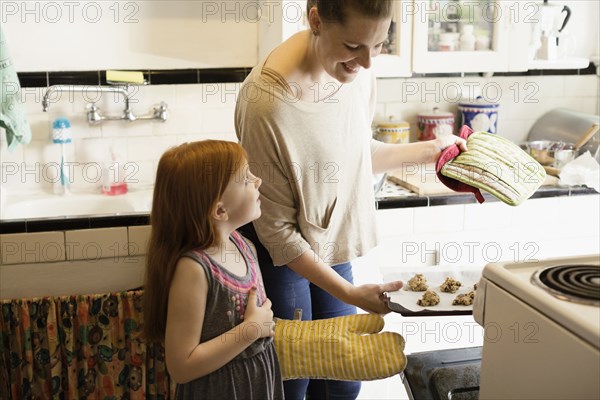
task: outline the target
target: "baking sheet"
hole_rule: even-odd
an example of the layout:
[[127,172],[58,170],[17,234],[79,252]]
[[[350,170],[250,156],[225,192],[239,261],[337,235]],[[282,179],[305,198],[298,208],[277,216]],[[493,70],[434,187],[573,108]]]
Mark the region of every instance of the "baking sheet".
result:
[[[425,316],[430,315],[434,316],[449,315],[468,315],[472,314],[473,306],[452,305],[452,301],[460,294],[464,294],[474,290],[474,284],[479,282],[482,272],[482,268],[473,268],[441,267],[425,267],[414,270],[402,270],[387,274],[384,280],[388,282],[391,281],[400,280],[404,282],[404,286],[401,290],[393,292],[388,292],[388,307],[393,311],[406,316]],[[417,302],[422,297],[425,292],[415,292],[410,290],[407,281],[419,273],[426,277],[429,289],[434,291],[440,296],[440,302],[438,305],[425,307],[418,305]],[[441,291],[439,287],[447,277],[454,278],[462,283],[460,289],[454,293],[446,293]]]

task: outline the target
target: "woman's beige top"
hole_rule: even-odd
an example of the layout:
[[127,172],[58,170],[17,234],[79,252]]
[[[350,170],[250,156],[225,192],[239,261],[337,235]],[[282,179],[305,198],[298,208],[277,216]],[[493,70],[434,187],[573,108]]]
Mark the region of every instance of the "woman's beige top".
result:
[[287,82],[277,73],[262,63],[254,68],[241,87],[235,113],[235,126],[238,139],[248,154],[251,171],[263,180],[260,190],[261,195],[262,215],[254,224],[258,237],[271,256],[274,265],[286,265],[310,248],[329,266],[349,261],[364,254],[376,245],[375,208],[371,159],[371,124],[374,112],[374,80],[369,71],[362,71],[352,83],[313,92],[316,101],[299,100],[298,86]]

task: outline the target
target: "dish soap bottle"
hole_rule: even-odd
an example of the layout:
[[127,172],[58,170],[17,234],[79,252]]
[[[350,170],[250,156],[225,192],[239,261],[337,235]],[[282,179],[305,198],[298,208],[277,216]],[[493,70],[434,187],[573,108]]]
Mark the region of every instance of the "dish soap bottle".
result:
[[115,151],[114,142],[110,146],[110,161],[105,164],[103,170],[103,176],[102,193],[109,196],[126,194],[128,190],[127,182],[125,180],[125,169],[123,164]]
[[61,195],[70,195],[70,185],[71,179],[69,176],[69,171],[66,154],[67,152],[66,145],[72,143],[71,124],[69,120],[61,117],[54,120],[52,126],[52,130],[51,137],[54,144],[61,144],[61,157],[57,179],[57,180],[54,186],[54,193]]

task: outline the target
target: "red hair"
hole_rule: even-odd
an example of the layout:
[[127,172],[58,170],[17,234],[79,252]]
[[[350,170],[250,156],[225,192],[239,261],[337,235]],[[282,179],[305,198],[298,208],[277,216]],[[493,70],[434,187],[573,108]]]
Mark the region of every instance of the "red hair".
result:
[[208,140],[182,144],[165,152],[159,161],[154,189],[151,216],[151,232],[146,259],[146,270],[143,301],[144,319],[144,336],[150,342],[159,342],[164,340],[166,325],[168,295],[176,264],[181,255],[193,249],[204,249],[219,244],[215,225],[211,215],[231,179],[247,160],[246,152],[241,146],[234,142]]

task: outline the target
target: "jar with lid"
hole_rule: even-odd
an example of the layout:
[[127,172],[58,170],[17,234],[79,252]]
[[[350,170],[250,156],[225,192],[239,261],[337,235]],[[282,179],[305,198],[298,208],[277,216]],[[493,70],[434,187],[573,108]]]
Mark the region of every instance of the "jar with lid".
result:
[[420,113],[417,116],[419,132],[419,140],[422,141],[432,140],[443,135],[452,135],[454,131],[454,114],[450,112],[442,111],[436,107],[431,111]]
[[410,135],[410,124],[393,116],[390,116],[386,118],[376,122],[374,138],[382,142],[389,143],[408,143]]
[[486,102],[481,96],[478,96],[475,101],[461,101],[458,105],[458,109],[461,122],[461,125],[467,125],[475,131],[480,131],[497,134],[497,122],[499,105],[495,103]]
[[439,39],[438,48],[439,51],[455,51],[457,48],[457,41],[460,35],[457,33],[446,32],[439,35]]

